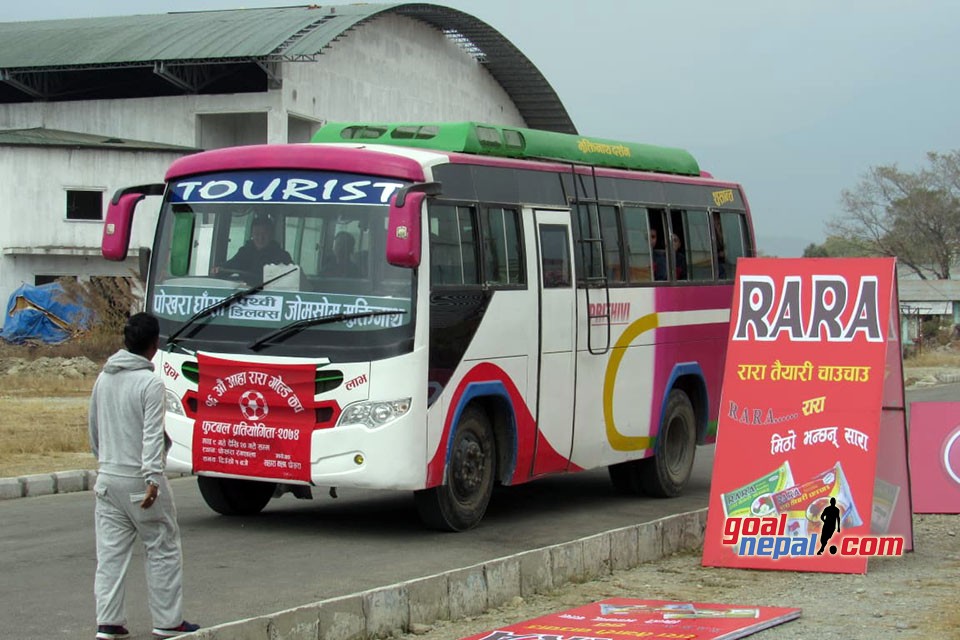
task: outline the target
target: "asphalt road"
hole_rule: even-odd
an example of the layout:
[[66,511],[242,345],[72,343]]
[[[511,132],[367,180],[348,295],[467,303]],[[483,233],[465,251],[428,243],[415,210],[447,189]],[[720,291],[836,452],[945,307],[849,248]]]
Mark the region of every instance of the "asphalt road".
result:
[[[684,496],[671,500],[636,499],[615,495],[603,470],[539,480],[526,485],[498,490],[480,527],[457,535],[425,531],[418,520],[411,493],[341,490],[337,500],[316,489],[314,501],[300,501],[288,495],[271,502],[259,518],[227,518],[216,515],[204,505],[192,477],[173,480],[184,544],[186,617],[206,626],[274,612],[311,602],[419,577],[706,506],[713,447],[699,448],[694,475]],[[34,639],[93,637],[95,621],[92,588],[95,565],[92,492],[0,501],[0,638]],[[132,564],[128,596],[129,626],[145,639],[150,626],[140,553]],[[909,392],[907,401],[953,401],[960,398],[960,383]]]

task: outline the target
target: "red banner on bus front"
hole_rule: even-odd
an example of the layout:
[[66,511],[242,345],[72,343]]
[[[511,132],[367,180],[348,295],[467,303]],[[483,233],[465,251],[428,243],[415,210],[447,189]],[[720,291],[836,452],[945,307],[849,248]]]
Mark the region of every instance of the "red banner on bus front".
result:
[[193,472],[208,471],[278,480],[310,481],[310,440],[315,422],[314,399],[316,369],[314,364],[290,364],[278,365],[236,361],[198,353],[198,363],[200,375],[198,411],[193,434]]
[[704,565],[751,568],[864,573],[868,555],[900,555],[904,539],[877,535],[870,528],[889,338],[896,341],[894,259],[745,259],[738,263],[718,427],[718,437],[703,558]]

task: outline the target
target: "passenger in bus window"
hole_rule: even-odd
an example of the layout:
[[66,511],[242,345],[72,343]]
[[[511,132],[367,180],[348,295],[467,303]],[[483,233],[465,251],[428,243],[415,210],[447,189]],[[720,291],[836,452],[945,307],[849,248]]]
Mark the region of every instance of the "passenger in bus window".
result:
[[649,232],[651,251],[653,256],[654,274],[654,280],[667,280],[667,275],[666,255],[664,249],[658,247],[658,234],[656,228],[651,228]]
[[361,275],[359,267],[353,261],[355,242],[353,235],[346,231],[341,231],[335,234],[331,256],[325,264],[323,274],[327,276],[355,278]]
[[687,278],[687,264],[685,252],[682,247],[681,241],[679,235],[673,232],[672,237],[672,242],[675,254],[676,280],[683,280]]
[[290,254],[281,247],[274,238],[272,221],[266,217],[262,216],[254,219],[251,225],[251,235],[249,240],[237,251],[235,255],[220,266],[213,269],[213,273],[225,273],[236,272],[257,277],[262,277],[264,266],[268,264],[294,264]]
[[725,247],[722,227],[719,213],[713,213],[713,222],[716,240],[718,271],[718,279],[726,279],[726,262]]

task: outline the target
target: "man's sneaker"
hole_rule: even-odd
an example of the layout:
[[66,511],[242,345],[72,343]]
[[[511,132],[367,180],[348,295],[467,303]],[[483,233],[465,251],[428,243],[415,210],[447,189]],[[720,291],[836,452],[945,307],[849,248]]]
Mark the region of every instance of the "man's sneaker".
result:
[[172,638],[184,634],[193,632],[200,629],[200,625],[182,621],[180,625],[174,628],[153,628],[152,633],[155,638]]
[[128,630],[123,625],[99,625],[97,630],[96,639],[99,640],[118,640],[128,638],[130,634]]

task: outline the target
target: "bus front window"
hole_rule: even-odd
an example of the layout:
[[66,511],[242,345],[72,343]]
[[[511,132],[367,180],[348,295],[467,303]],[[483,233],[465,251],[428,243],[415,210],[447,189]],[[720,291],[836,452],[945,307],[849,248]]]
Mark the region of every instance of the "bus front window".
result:
[[[208,349],[223,352],[244,352],[255,340],[295,322],[342,315],[347,319],[309,326],[273,343],[259,344],[272,355],[311,355],[352,360],[358,350],[393,355],[412,346],[414,271],[390,266],[385,259],[388,184],[399,188],[402,184],[353,179],[340,199],[332,183],[349,180],[340,174],[310,174],[297,180],[318,185],[314,202],[303,197],[282,199],[283,187],[275,186],[276,199],[263,199],[264,189],[282,179],[271,174],[244,181],[237,177],[232,182],[219,173],[216,181],[199,184],[237,185],[236,192],[255,197],[242,198],[176,198],[178,183],[172,184],[162,210],[149,290],[151,311],[160,318],[163,335],[175,334],[194,314],[239,291],[265,283],[263,288],[199,320],[177,340],[188,349]],[[189,193],[198,195],[226,192],[229,186],[190,189]],[[379,185],[364,192],[360,183]],[[311,196],[302,189],[294,195]],[[368,197],[355,197],[359,191]]]

